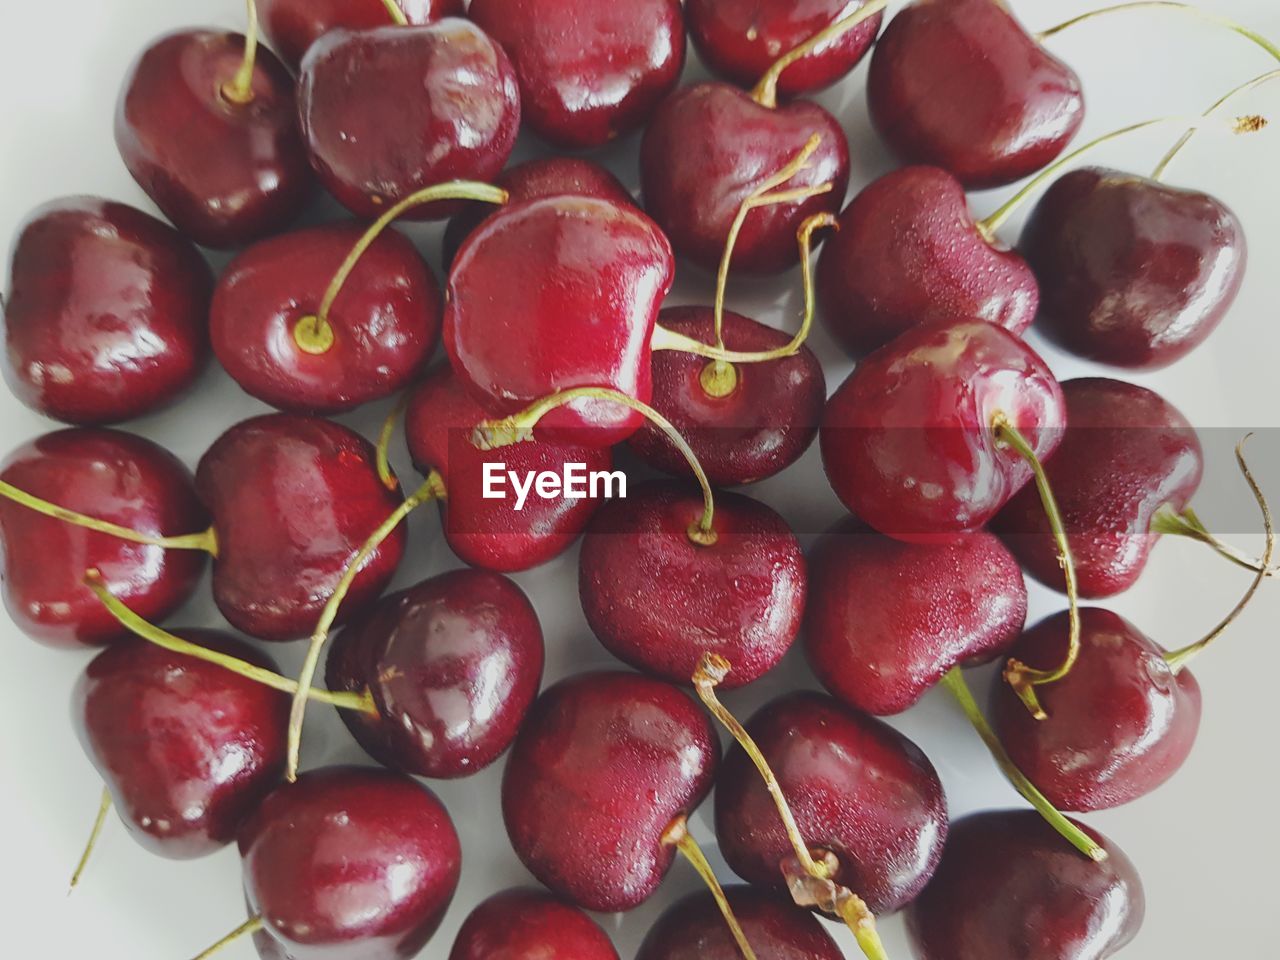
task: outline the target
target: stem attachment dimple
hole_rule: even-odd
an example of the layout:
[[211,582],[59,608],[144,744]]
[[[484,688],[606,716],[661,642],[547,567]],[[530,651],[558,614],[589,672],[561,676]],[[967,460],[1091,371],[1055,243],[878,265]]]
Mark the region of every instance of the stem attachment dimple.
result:
[[90,835],[81,857],[71,878],[69,886],[71,892],[77,887],[83,875],[98,841],[113,803],[112,797],[108,788],[104,786],[102,791],[100,803]]
[[242,62],[232,80],[224,84],[220,89],[221,96],[229,102],[238,106],[245,106],[253,101],[254,95],[252,87],[257,53],[259,29],[255,0],[246,0],[247,14],[247,23],[245,35],[245,48]]
[[705,882],[719,908],[744,960],[758,960],[729,903],[726,895],[711,866],[700,847],[688,831],[687,818],[681,814],[667,826],[661,838],[662,846],[674,846]]
[[255,934],[263,929],[264,923],[261,917],[256,916],[251,918],[235,930],[192,959],[195,960],[208,960],[225,948],[244,937]]
[[409,26],[409,21],[403,10],[395,0],[381,0],[387,10],[388,14],[393,22],[397,25],[402,26]]

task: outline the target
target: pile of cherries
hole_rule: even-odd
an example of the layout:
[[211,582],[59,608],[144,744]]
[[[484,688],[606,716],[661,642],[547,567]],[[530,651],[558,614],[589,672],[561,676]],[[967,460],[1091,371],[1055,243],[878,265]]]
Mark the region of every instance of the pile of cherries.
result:
[[[607,935],[584,911],[628,911],[647,901],[682,854],[711,888],[672,906],[650,929],[637,960],[835,960],[843,955],[814,913],[845,922],[868,958],[884,960],[875,915],[904,909],[917,960],[1098,960],[1128,944],[1144,916],[1140,877],[1117,845],[1069,817],[1134,801],[1163,784],[1189,756],[1201,716],[1201,692],[1186,665],[1230,625],[1272,570],[1272,519],[1241,452],[1238,463],[1261,508],[1267,551],[1255,559],[1216,538],[1191,509],[1204,457],[1192,425],[1157,392],[1105,377],[1060,381],[1020,336],[1033,324],[1065,350],[1103,365],[1148,371],[1185,357],[1225,318],[1247,260],[1241,221],[1214,197],[1161,182],[1170,160],[1200,126],[1253,132],[1266,122],[1213,105],[1150,177],[1073,163],[1084,107],[1079,76],[1047,46],[1062,26],[1030,35],[1001,0],[912,0],[883,25],[885,0],[249,0],[247,33],[183,30],[148,45],[125,77],[114,130],[122,161],[167,221],[119,202],[82,196],[52,201],[31,213],[15,242],[4,309],[6,380],[20,401],[65,425],[8,454],[0,470],[5,605],[24,633],[55,648],[99,648],[75,688],[74,714],[84,749],[106,785],[95,834],[113,807],[137,841],[164,857],[192,858],[237,843],[249,918],[238,930],[269,960],[413,958],[433,936],[455,893],[464,853],[446,807],[416,778],[463,778],[506,758],[501,807],[513,851],[544,888],[497,891],[461,925],[450,960],[618,960]],[[1078,608],[1131,587],[1160,534],[1192,536],[1241,567],[1246,594],[1211,635],[1172,652],[1102,606]],[[882,720],[945,686],[1030,807],[950,820],[941,781],[924,751]],[[580,603],[599,642],[629,668],[573,675],[543,690],[544,636],[534,606],[507,574],[547,563],[579,542]],[[229,426],[190,471],[156,443],[113,426],[177,403],[213,356],[243,390],[276,410]],[[804,552],[785,518],[738,488],[780,473],[817,441],[832,488],[852,514]],[[627,499],[531,497],[523,506],[483,496],[486,463],[517,471],[612,470],[616,447],[625,461],[670,476],[634,484]],[[851,151],[838,119],[805,95],[841,80],[869,53],[868,102],[876,130],[904,165],[847,196]],[[799,265],[805,316],[794,335],[723,308],[731,276],[777,274]],[[408,549],[404,517],[437,502],[447,543],[464,566],[386,595]],[[822,687],[782,695],[741,725],[717,694],[764,677],[799,639]],[[376,765],[298,769],[307,703],[332,706]],[[586,150],[639,131],[640,200],[591,159],[554,155],[506,166],[522,129],[557,149]],[[267,645],[309,639],[301,676],[283,677],[267,651],[225,628],[161,627],[200,587],[211,556],[213,600],[231,628]],[[722,889],[685,822],[713,790],[717,848],[744,884]],[[832,395],[806,338],[815,316],[859,363]],[[664,308],[678,260],[718,273],[713,304]],[[443,284],[394,220],[446,219]],[[1027,630],[1024,571],[1067,594],[1068,609]],[[376,443],[326,417],[400,397]],[[1009,204],[979,222],[965,194],[1035,176]],[[972,698],[962,668],[1003,662],[987,711]],[[400,421],[420,483],[406,495],[388,460]],[[296,227],[321,189],[355,219]],[[680,87],[687,37],[717,80]],[[1036,200],[1016,248],[996,236],[1016,205]],[[1225,25],[1280,60],[1280,50],[1247,29],[1177,4],[1154,4]],[[236,253],[217,278],[200,247]],[[717,720],[736,741],[722,757]]]

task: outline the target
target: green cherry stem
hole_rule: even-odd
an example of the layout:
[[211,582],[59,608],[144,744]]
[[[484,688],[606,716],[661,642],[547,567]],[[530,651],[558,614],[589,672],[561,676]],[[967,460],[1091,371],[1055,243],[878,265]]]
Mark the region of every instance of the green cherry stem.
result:
[[239,927],[196,956],[192,960],[208,960],[225,948],[245,937],[255,934],[263,929],[264,923],[261,917],[256,916],[249,919]]
[[662,846],[673,846],[690,864],[708,887],[735,941],[744,960],[757,960],[757,956],[747,939],[743,930],[711,865],[697,842],[689,833],[686,816],[680,815],[668,825],[661,838]]
[[256,4],[255,0],[246,0],[247,20],[243,60],[232,80],[221,87],[220,92],[226,100],[238,106],[243,106],[252,102],[254,98],[252,83],[256,62],[259,32]]
[[408,26],[409,22],[403,10],[395,0],[381,0],[391,19],[396,25],[403,26]]
[[89,837],[85,847],[71,878],[69,886],[72,892],[77,887],[87,867],[101,834],[107,818],[113,804],[112,797],[108,789],[104,786],[102,791],[99,808]]
[[[1249,81],[1226,94],[1217,101],[1205,112],[1204,117],[1209,118],[1215,115],[1227,104],[1239,96],[1280,77],[1280,70],[1273,70]],[[1196,131],[1194,128],[1185,132],[1180,139],[1161,160],[1151,175],[1151,179],[1158,181],[1162,180],[1170,164],[1193,137]]]
[[379,478],[386,488],[395,491],[399,486],[399,480],[390,464],[389,449],[395,430],[409,403],[409,393],[405,392],[397,401],[385,419],[380,429],[378,441],[376,447],[376,465]]
[[1237,566],[1255,573],[1261,570],[1270,577],[1280,574],[1280,570],[1275,566],[1265,567],[1255,558],[1249,556],[1239,549],[1221,540],[1210,531],[1191,508],[1186,508],[1179,513],[1166,503],[1154,513],[1149,529],[1152,533],[1185,537],[1208,546],[1221,556]]

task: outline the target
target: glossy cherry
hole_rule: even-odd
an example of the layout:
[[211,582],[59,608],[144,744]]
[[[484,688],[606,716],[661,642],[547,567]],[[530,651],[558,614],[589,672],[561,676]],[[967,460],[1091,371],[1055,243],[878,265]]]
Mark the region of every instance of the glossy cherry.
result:
[[126,420],[164,407],[195,381],[208,359],[207,313],[214,275],[196,248],[169,225],[127,205],[86,196],[55,200],[34,210],[18,233],[10,266],[8,294],[3,310],[6,340],[5,377],[18,399],[41,413],[69,423],[96,424]]
[[115,136],[123,161],[136,181],[180,231],[201,245],[218,248],[236,248],[272,233],[294,220],[312,194],[314,184],[297,124],[294,80],[280,61],[268,50],[258,47],[248,102],[236,102],[228,92],[245,55],[245,36],[204,30],[169,34],[148,47],[130,69],[116,111]]
[[1094,863],[1062,843],[1060,837],[1032,811],[1010,810],[975,814],[953,822],[943,859],[932,882],[907,911],[907,927],[916,960],[990,960],[994,957],[1016,957],[1031,960],[1106,960],[1130,942],[1141,927],[1145,906],[1143,888],[1135,867],[1118,847],[1095,831],[1087,830],[1110,854],[1104,863]]
[[784,519],[763,503],[739,494],[720,493],[715,498],[714,544],[696,543],[688,533],[703,514],[703,499],[697,488],[677,481],[654,481],[603,507],[590,523],[580,552],[579,591],[587,621],[603,645],[621,660],[644,671],[679,684],[690,684],[703,653],[725,656],[734,666],[724,686],[740,686],[759,678],[781,660],[799,632],[806,596],[805,564],[798,541]]
[[[991,721],[1013,760],[1055,805],[1064,810],[1087,811],[1114,807],[1146,795],[1168,780],[1183,765],[1193,746],[1201,718],[1201,692],[1195,679],[1187,669],[1176,671],[1165,659],[1166,650],[1118,615],[1100,608],[1082,608],[1082,647],[1079,659],[1067,678],[1038,688],[1048,719],[1035,721],[1007,684],[996,684],[991,695]],[[1049,666],[1065,652],[1068,632],[1066,613],[1049,618],[1027,632],[1010,654],[1033,667]]]
[[[114,806],[132,835],[150,851],[173,859],[188,859],[211,853],[234,840],[242,824],[279,782],[284,769],[288,698],[275,690],[216,665],[158,647],[131,636],[97,655],[81,676],[73,694],[73,718],[83,746],[110,791]],[[182,639],[275,671],[272,660],[227,634],[206,630],[183,630]]]
[[292,232],[260,242],[237,257],[221,275],[212,304],[210,327],[214,351],[231,376],[251,395],[283,410],[301,413],[335,414],[393,394],[418,376],[437,342],[442,312],[441,290],[412,243],[398,231],[383,231],[362,254],[326,317],[331,339],[317,338],[314,319],[332,279],[365,231],[357,224],[334,224]]
[[513,889],[494,895],[483,902],[470,913],[459,931],[448,960],[618,960],[618,955],[604,931],[583,912],[543,892],[523,889]]
[[[819,692],[799,691],[769,702],[745,726],[776,775],[807,846],[833,853],[840,864],[832,880],[858,893],[875,913],[895,911],[917,895],[936,868],[947,832],[946,800],[933,765],[914,743],[883,722],[849,709]],[[737,744],[729,752],[717,783],[714,820],[722,854],[735,873],[754,884],[785,892],[786,883],[779,865],[793,853],[777,811],[754,764]]]
[[951,172],[969,189],[996,187],[1014,182],[1043,167],[1060,154],[1078,130],[1085,112],[1081,84],[1077,74],[1030,36],[1001,0],[913,0],[890,21],[871,56],[867,93],[872,121],[883,139],[904,163],[937,165]]
[[[335,29],[365,29],[385,26],[392,21],[384,0],[258,0],[257,4],[263,27],[280,57],[292,68],[296,70],[310,46],[323,35]],[[431,23],[444,18],[464,15],[465,0],[395,0],[410,24],[419,25]]]
[[[454,179],[489,181],[502,169],[513,146],[520,121],[519,98],[511,65],[502,49],[473,23],[453,17],[427,26],[389,26],[368,30],[334,30],[315,43],[303,60],[297,103],[307,150],[319,178],[336,199],[358,216],[372,218],[422,188]],[[448,217],[457,209],[456,203],[434,203],[418,207],[406,216],[419,219]]]
[[686,43],[681,0],[629,0],[625,3],[579,2],[575,0],[471,0],[467,15],[502,45],[510,57],[519,80],[523,118],[534,132],[557,146],[572,148],[598,147],[643,125],[659,102],[675,87],[684,64]]
[[980,528],[1032,477],[1031,467],[1018,453],[998,440],[993,424],[1000,414],[1024,437],[1042,462],[1057,447],[1066,422],[1062,390],[1042,359],[1013,334],[991,323],[975,322],[914,328],[863,360],[829,400],[819,435],[825,469],[835,491],[853,513],[879,532],[901,539],[943,541]]
[[663,843],[662,836],[673,819],[691,811],[710,793],[719,759],[719,743],[708,719],[688,695],[668,684],[625,672],[586,673],[562,681],[544,692],[533,707],[507,762],[502,793],[504,821],[515,851],[526,867],[548,888],[585,909],[608,912],[633,909],[653,894],[671,865],[676,849]]
[[[110,591],[147,619],[161,621],[178,609],[194,592],[205,565],[205,555],[200,551],[174,550],[134,543],[40,514],[7,499],[0,499],[0,532],[5,556],[4,599],[10,615],[22,631],[39,642],[58,647],[96,646],[118,640],[128,634],[82,584],[87,569],[99,569]],[[77,427],[43,435],[8,455],[0,471],[0,480],[57,505],[155,536],[181,535],[205,529],[209,519],[194,490],[191,474],[177,458],[145,438],[109,429]]]
[[386,597],[331,642],[326,682],[330,690],[370,691],[378,712],[376,716],[344,710],[339,712],[358,741],[375,759],[401,772],[435,778],[453,778],[471,775],[494,762],[509,747],[540,686],[544,657],[542,630],[531,603],[517,585],[499,574],[470,569],[448,572]]
[[1203,192],[1174,188],[1149,178],[1093,166],[1069,172],[1056,181],[1033,209],[1018,244],[1040,281],[1042,300],[1039,319],[1045,334],[1065,349],[1095,361],[1138,370],[1162,367],[1186,355],[1207,338],[1223,319],[1240,289],[1247,258],[1244,230],[1236,215],[1221,202]]
[[[1136,582],[1159,535],[1152,523],[1161,512],[1181,513],[1198,489],[1203,471],[1203,453],[1195,430],[1180,412],[1152,390],[1107,378],[1083,378],[1062,382],[1068,424],[1058,450],[1045,467],[1061,512],[1073,557],[1080,595],[1089,598],[1107,597],[1124,591]],[[1062,578],[1056,546],[1035,491],[1023,488],[997,515],[991,524],[1030,573],[1049,586],[1061,590]]]
[[818,679],[838,699],[859,710],[880,716],[900,713],[913,705],[954,667],[977,665],[1007,652],[1021,635],[1027,611],[1027,592],[1017,561],[995,536],[981,530],[949,544],[911,544],[883,537],[849,518],[822,536],[808,557],[812,584],[806,617],[805,650]]
[[483,497],[485,463],[506,464],[505,469],[519,473],[549,471],[563,475],[565,464],[582,463],[587,471],[609,471],[613,466],[609,448],[555,443],[545,440],[518,444],[493,452],[481,452],[471,441],[472,428],[492,415],[469,395],[458,378],[445,366],[438,368],[412,393],[406,416],[406,438],[413,461],[424,475],[434,469],[442,474],[449,496],[440,502],[445,538],[459,558],[473,566],[510,573],[538,566],[570,548],[599,506],[599,500],[590,496],[579,499],[529,497],[521,510],[516,510],[514,498],[496,499]]
[[306,773],[269,795],[239,835],[246,901],[265,926],[254,938],[263,957],[302,960],[404,960],[416,956],[436,930],[454,895],[460,875],[461,847],[447,810],[430,791],[408,777],[380,770],[352,767],[330,767]]
[[1039,295],[1035,274],[1019,254],[1003,246],[974,220],[961,183],[944,169],[928,166],[911,166],[884,175],[863,189],[839,216],[838,229],[825,242],[817,274],[822,319],[831,335],[853,355],[860,356],[881,347],[911,328],[936,323],[984,319],[1020,335],[1035,319]]

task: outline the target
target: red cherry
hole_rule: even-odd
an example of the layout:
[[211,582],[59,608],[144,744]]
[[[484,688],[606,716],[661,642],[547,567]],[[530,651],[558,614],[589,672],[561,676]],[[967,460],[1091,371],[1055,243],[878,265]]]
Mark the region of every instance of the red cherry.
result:
[[640,127],[677,82],[684,64],[686,40],[680,0],[630,0],[624,3],[582,3],[575,0],[472,0],[467,14],[504,47],[511,59],[519,79],[523,116],[533,131],[558,146],[574,148],[596,147]]
[[[310,46],[324,34],[339,28],[355,30],[385,26],[392,20],[384,0],[256,0],[263,27],[276,50],[284,61],[296,70]],[[464,16],[464,0],[395,0],[409,24],[425,25],[447,17]]]
[[448,960],[618,960],[618,954],[601,928],[584,913],[545,893],[517,888],[497,894],[484,901],[471,912],[459,931]]

